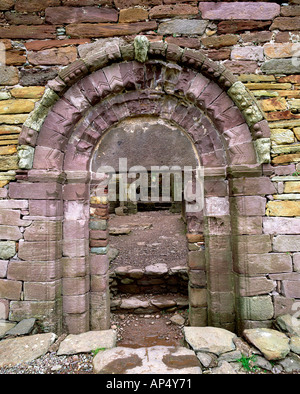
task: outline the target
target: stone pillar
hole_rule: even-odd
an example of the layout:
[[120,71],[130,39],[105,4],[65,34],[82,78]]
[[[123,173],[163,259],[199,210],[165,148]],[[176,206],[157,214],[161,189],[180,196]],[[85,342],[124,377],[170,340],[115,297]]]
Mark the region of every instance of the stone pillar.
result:
[[90,262],[90,278],[91,282],[90,305],[90,326],[91,330],[104,330],[110,328],[110,304],[109,281],[109,274],[108,270],[109,266],[108,251],[108,215],[109,209],[107,189],[98,185],[92,193],[90,200],[89,242],[90,252],[89,260]]
[[64,212],[63,237],[63,289],[62,287],[63,303],[64,327],[67,332],[75,334],[81,333],[89,330],[89,299],[90,285],[88,265],[88,257],[89,251],[88,238],[89,234],[88,229],[89,207],[89,176],[88,172],[82,171],[66,171],[67,178],[63,188]]

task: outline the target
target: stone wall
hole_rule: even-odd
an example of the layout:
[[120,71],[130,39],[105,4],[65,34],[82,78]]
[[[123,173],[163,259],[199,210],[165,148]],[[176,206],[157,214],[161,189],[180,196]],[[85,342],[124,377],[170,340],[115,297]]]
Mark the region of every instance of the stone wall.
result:
[[[62,180],[51,173],[42,183],[25,185],[18,189],[17,181],[27,180],[25,172],[32,167],[33,151],[29,143],[26,149],[19,147],[18,139],[24,123],[44,94],[46,86],[59,89],[57,77],[55,86],[50,82],[76,61],[98,52],[99,46],[108,47],[114,43],[125,45],[133,42],[136,35],[142,33],[151,42],[161,41],[194,50],[200,50],[209,58],[225,66],[250,90],[262,109],[270,127],[270,163],[264,163],[261,171],[254,171],[250,178],[237,177],[226,182],[230,189],[223,211],[227,213],[230,205],[232,218],[239,215],[231,241],[237,304],[244,326],[265,325],[281,314],[289,313],[295,302],[300,299],[299,281],[300,277],[300,198],[300,94],[299,57],[300,51],[300,1],[292,0],[288,5],[270,1],[264,2],[213,2],[142,0],[103,0],[48,0],[42,1],[0,0],[0,94],[0,319],[18,320],[33,315],[44,320],[46,326],[57,330],[57,316],[70,310],[75,315],[87,310],[89,281],[87,263],[82,251],[89,247],[88,241],[77,242],[75,255],[71,237],[79,229],[73,223],[80,221],[82,212],[72,213],[70,223],[63,222],[63,208],[72,209],[75,194],[71,185],[63,187],[69,195],[62,200]],[[203,258],[197,250],[190,250],[189,268],[203,271]],[[50,169],[63,159],[58,150],[54,154],[46,156]],[[35,157],[36,163],[47,154],[41,148]],[[75,257],[79,261],[75,269],[70,263]],[[101,278],[97,267],[95,275],[99,285]],[[219,180],[219,189],[226,185],[224,180]],[[70,240],[61,241],[67,232]],[[79,331],[88,328],[85,321]],[[89,215],[82,206],[84,218]],[[73,290],[75,285],[77,291],[75,300]],[[62,294],[66,302],[62,306]],[[53,195],[49,204],[49,194]]]

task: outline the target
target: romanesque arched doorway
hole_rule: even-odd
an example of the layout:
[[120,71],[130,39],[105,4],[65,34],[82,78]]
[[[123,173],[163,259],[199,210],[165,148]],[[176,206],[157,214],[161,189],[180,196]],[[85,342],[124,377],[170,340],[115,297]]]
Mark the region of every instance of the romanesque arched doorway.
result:
[[[191,242],[201,235],[205,240],[205,251],[189,254],[189,268],[195,278],[205,273],[205,285],[197,285],[197,278],[191,293],[190,321],[194,325],[213,325],[233,329],[241,317],[236,306],[239,301],[239,284],[249,273],[245,250],[242,257],[236,251],[244,242],[244,237],[261,225],[262,212],[250,209],[249,196],[260,198],[268,192],[268,179],[262,176],[261,163],[270,160],[263,147],[268,144],[269,130],[261,112],[249,92],[222,66],[210,61],[199,51],[183,50],[175,45],[141,40],[142,51],[137,50],[138,45],[112,46],[66,67],[50,85],[39,105],[26,122],[20,140],[20,152],[33,158],[33,163],[24,159],[23,169],[28,170],[17,182],[10,184],[10,197],[27,198],[42,211],[48,210],[47,230],[39,245],[28,239],[20,242],[18,258],[26,260],[33,247],[39,247],[35,258],[48,262],[48,267],[57,266],[56,281],[60,284],[53,301],[40,315],[45,325],[56,331],[64,330],[73,333],[109,327],[108,259],[105,253],[93,253],[89,246],[89,230],[96,228],[105,230],[107,213],[104,209],[98,218],[90,218],[90,197],[94,187],[98,187],[104,176],[91,170],[91,159],[102,136],[111,128],[128,119],[147,116],[171,123],[188,136],[204,168],[204,189],[205,207],[202,215],[191,213],[188,218],[188,232]],[[204,288],[207,294],[205,301],[199,295],[198,289]],[[62,232],[52,230],[53,222],[62,226]],[[42,226],[38,216],[32,226]],[[93,202],[100,205],[104,201]]]

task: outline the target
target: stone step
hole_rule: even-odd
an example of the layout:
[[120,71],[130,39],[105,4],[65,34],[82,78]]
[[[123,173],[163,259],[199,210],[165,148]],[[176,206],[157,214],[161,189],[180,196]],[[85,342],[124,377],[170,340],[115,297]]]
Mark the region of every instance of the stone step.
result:
[[154,296],[147,295],[129,296],[121,295],[114,297],[111,301],[111,311],[123,313],[142,314],[156,313],[163,310],[166,311],[174,311],[178,309],[184,309],[188,307],[189,303],[188,296],[172,294],[161,294],[159,295],[152,295]]

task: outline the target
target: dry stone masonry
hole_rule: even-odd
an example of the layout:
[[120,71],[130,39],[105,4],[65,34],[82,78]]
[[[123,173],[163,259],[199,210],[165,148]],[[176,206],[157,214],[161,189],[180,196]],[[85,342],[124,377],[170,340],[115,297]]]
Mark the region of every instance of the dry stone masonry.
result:
[[[189,321],[191,326],[213,326],[236,332],[257,328],[271,328],[275,320],[282,315],[298,313],[300,297],[300,199],[300,89],[299,63],[300,35],[300,5],[298,0],[287,3],[268,1],[238,2],[131,0],[48,0],[44,1],[0,0],[0,319],[11,323],[34,317],[45,332],[78,334],[92,330],[104,330],[110,328],[110,291],[108,226],[109,216],[107,189],[99,186],[104,177],[93,170],[93,159],[102,137],[123,121],[149,119],[180,130],[194,144],[190,156],[197,157],[205,172],[205,207],[203,213],[191,212],[186,215],[188,256],[186,289],[189,299]],[[161,142],[158,138],[148,150],[149,157]]]

